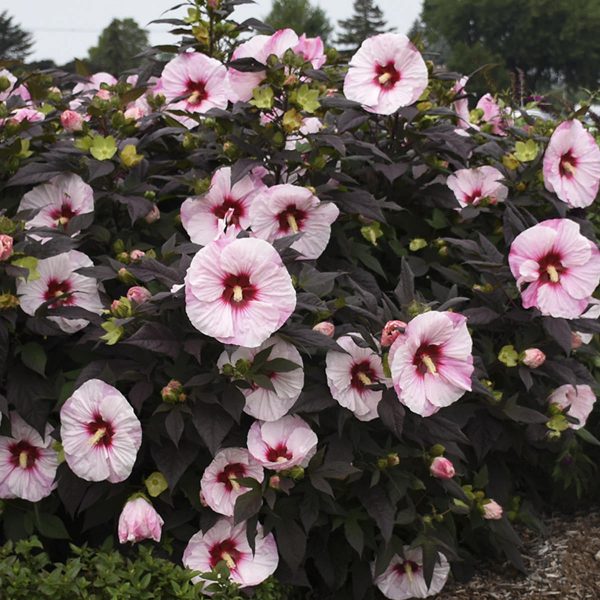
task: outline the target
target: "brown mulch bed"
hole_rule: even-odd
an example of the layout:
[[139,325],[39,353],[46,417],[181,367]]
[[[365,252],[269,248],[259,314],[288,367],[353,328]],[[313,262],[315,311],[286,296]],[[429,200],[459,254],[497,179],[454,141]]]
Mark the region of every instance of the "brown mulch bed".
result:
[[546,535],[542,536],[528,532],[521,533],[524,544],[522,551],[529,574],[524,576],[508,565],[497,566],[483,565],[474,578],[465,585],[450,581],[442,593],[436,596],[435,600],[517,600],[521,599],[538,600],[556,599],[561,600],[600,600],[600,512],[595,511],[587,514],[555,516],[546,520],[548,530]]

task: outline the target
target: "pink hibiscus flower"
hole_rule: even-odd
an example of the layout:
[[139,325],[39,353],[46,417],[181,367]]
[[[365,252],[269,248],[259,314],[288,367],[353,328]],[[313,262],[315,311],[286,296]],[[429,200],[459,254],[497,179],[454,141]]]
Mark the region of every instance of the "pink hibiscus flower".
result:
[[136,543],[146,539],[151,539],[159,543],[161,537],[163,520],[148,500],[143,496],[139,496],[129,499],[123,508],[118,521],[118,533],[119,541],[122,545],[127,542]]
[[94,208],[93,189],[79,176],[72,173],[64,173],[54,177],[47,182],[37,186],[23,196],[18,209],[20,211],[28,210],[35,211],[32,217],[25,224],[26,230],[37,227],[52,228],[65,228],[73,217],[93,212]]
[[414,103],[422,94],[428,83],[427,67],[420,53],[404,34],[384,33],[366,39],[349,63],[349,69],[344,81],[344,94],[348,99],[361,103],[366,110],[373,113],[386,115],[394,113],[400,108]]
[[370,347],[363,348],[357,345],[352,336],[360,338],[360,334],[353,333],[341,337],[336,340],[339,346],[343,348],[347,353],[343,353],[331,350],[326,354],[326,373],[328,386],[334,399],[342,406],[351,410],[360,421],[369,421],[378,417],[377,408],[383,394],[382,390],[375,390],[371,389],[372,384],[385,383],[382,360]]
[[[223,560],[229,569],[231,580],[243,587],[258,585],[274,573],[278,565],[278,551],[272,532],[265,536],[262,526],[258,523],[254,551],[250,547],[247,540],[246,523],[234,525],[231,519],[222,518],[211,528],[205,532],[199,531],[189,541],[183,555],[183,563],[186,567],[204,573],[212,570]],[[199,576],[192,580],[196,583],[204,580]]]
[[466,169],[460,169],[448,177],[446,184],[453,192],[461,207],[476,206],[482,203],[496,204],[505,200],[508,194],[508,188],[500,182],[504,177],[500,171],[490,166],[483,166],[478,168]]
[[322,39],[318,36],[313,38],[309,38],[303,33],[299,38],[297,43],[292,50],[297,54],[302,55],[306,61],[311,62],[313,67],[316,69],[320,69],[325,63],[327,59],[324,53],[324,45]]
[[301,237],[290,246],[301,253],[304,259],[316,259],[321,255],[329,241],[331,230],[331,225],[337,218],[340,210],[332,203],[321,204],[319,200],[311,191],[306,188],[289,184],[281,184],[264,189],[255,196],[250,212],[253,233],[258,237],[271,242],[286,236],[302,233]]
[[10,413],[11,437],[0,436],[0,498],[19,498],[32,502],[36,502],[48,496],[56,486],[54,481],[58,465],[58,456],[56,451],[52,448],[51,427],[47,424],[43,440],[36,430],[31,427],[15,412]]
[[556,194],[558,198],[572,207],[582,208],[591,205],[598,193],[600,182],[600,149],[591,134],[587,132],[579,120],[561,122],[552,135],[544,156],[543,163],[544,182],[546,189]]
[[[38,279],[30,280],[19,279],[17,283],[17,293],[20,299],[20,306],[26,314],[33,316],[38,308],[46,302],[50,308],[75,306],[100,315],[104,310],[98,294],[98,284],[96,280],[79,274],[77,270],[86,267],[93,267],[92,261],[84,254],[74,250],[38,261],[36,269],[39,275]],[[56,316],[51,316],[47,318],[56,323],[61,330],[67,333],[73,333],[87,326],[89,322],[85,319],[75,319]]]
[[83,82],[77,83],[71,92],[75,95],[84,92],[95,92],[102,89],[102,85],[113,86],[117,84],[117,79],[112,74],[105,72],[97,72],[89,77]]
[[[470,122],[470,115],[468,99],[467,97],[462,97],[453,102],[453,108],[459,118],[458,121],[458,127],[462,129],[467,129],[472,126]],[[468,76],[463,76],[462,78],[456,81],[452,89],[456,96],[465,96],[465,88],[468,81]]]
[[465,391],[471,391],[471,376],[473,372],[472,340],[467,329],[467,320],[464,316],[451,312],[430,311],[419,315],[409,322],[403,335],[399,336],[390,349],[389,360],[393,383],[400,401],[412,411],[424,417],[434,414],[441,408],[450,405],[462,397]]
[[91,379],[82,384],[63,405],[60,412],[62,441],[67,464],[77,476],[88,481],[100,481],[107,480],[112,483],[123,481],[131,474],[142,439],[141,425],[127,399],[114,387],[98,379]]
[[504,128],[506,124],[506,120],[498,104],[492,96],[492,95],[488,93],[481,97],[476,106],[477,109],[481,109],[483,112],[482,121],[491,125],[492,127],[492,132],[496,135],[505,136],[506,134]]
[[[177,110],[203,114],[213,108],[225,109],[232,95],[227,70],[224,65],[217,60],[198,52],[189,52],[180,54],[165,65],[161,75],[162,87],[161,93],[165,96],[171,110]],[[191,118],[171,115],[189,128],[196,126],[197,122]]]
[[520,233],[512,243],[509,255],[509,266],[521,292],[523,306],[527,308],[536,307],[544,315],[570,319],[579,317],[589,304],[591,296],[600,281],[600,253],[594,243],[582,235],[578,224],[568,219],[550,219],[542,222]]
[[203,245],[207,245],[221,234],[224,224],[236,234],[250,226],[250,207],[255,194],[265,187],[260,177],[250,174],[245,176],[233,185],[231,183],[231,167],[222,167],[213,173],[210,189],[202,196],[189,198],[181,205],[181,217],[182,223],[192,242]]
[[223,237],[206,246],[195,255],[185,277],[186,311],[191,322],[199,331],[224,343],[252,347],[259,346],[284,324],[295,308],[296,296],[291,279],[276,250],[267,242],[257,239]]
[[20,123],[24,122],[33,123],[44,121],[46,115],[42,112],[31,108],[23,107],[10,112],[11,113],[7,119],[2,121],[2,125],[7,122]]
[[265,421],[274,421],[284,416],[293,406],[301,393],[304,383],[304,375],[303,362],[300,354],[294,346],[276,337],[271,337],[257,348],[239,348],[230,355],[226,352],[222,353],[218,360],[217,365],[222,372],[226,364],[234,366],[241,360],[246,361],[251,365],[256,355],[269,347],[272,348],[267,360],[284,359],[299,365],[299,368],[285,372],[274,372],[268,375],[275,391],[262,387],[244,388],[240,389],[246,398],[244,412],[257,419]]
[[218,452],[211,463],[206,467],[201,480],[201,493],[205,502],[213,511],[226,516],[233,516],[235,503],[238,497],[247,492],[250,488],[243,486],[236,479],[248,477],[262,483],[264,476],[263,468],[258,461],[254,459],[245,448],[225,448]]
[[421,548],[410,549],[409,545],[403,548],[403,557],[397,555],[393,557],[387,569],[375,579],[374,583],[387,599],[394,600],[408,600],[412,598],[424,598],[435,595],[442,590],[447,580],[450,570],[448,561],[442,554],[438,552],[438,561],[435,566],[430,586],[426,585],[423,568],[423,553]]
[[31,97],[28,89],[23,85],[16,86],[17,79],[11,72],[6,69],[0,69],[0,80],[4,80],[7,88],[0,92],[0,101],[4,102],[9,98],[16,95],[20,96],[22,100],[27,102],[31,100]]
[[578,420],[578,424],[572,423],[568,425],[573,429],[579,429],[584,427],[596,401],[596,397],[592,389],[589,385],[577,385],[565,384],[554,390],[548,399],[549,404],[554,404],[565,410],[567,415]]
[[267,423],[254,422],[249,431],[247,442],[249,453],[266,468],[278,471],[285,470],[297,465],[305,467],[316,452],[318,440],[316,435],[305,421],[298,416],[288,415],[276,421]]

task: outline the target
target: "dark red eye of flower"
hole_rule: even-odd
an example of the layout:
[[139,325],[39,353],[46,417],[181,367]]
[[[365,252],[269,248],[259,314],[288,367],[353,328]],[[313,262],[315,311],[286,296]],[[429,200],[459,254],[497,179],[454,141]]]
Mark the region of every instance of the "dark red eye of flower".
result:
[[291,204],[277,216],[279,224],[279,231],[285,232],[298,233],[302,227],[303,223],[306,218],[306,212],[297,208],[295,205]]
[[424,344],[418,348],[413,359],[413,363],[421,374],[424,374],[428,372],[433,374],[437,372],[437,363],[440,357],[440,351],[438,345],[432,345]]
[[224,560],[229,568],[230,569],[234,569],[242,554],[237,549],[235,541],[231,539],[226,539],[212,546],[209,551],[211,569],[214,568],[220,561]]
[[50,213],[51,218],[59,225],[66,226],[72,218],[78,214],[73,208],[69,200],[65,199],[62,204],[60,208],[57,208]]
[[88,423],[87,428],[88,433],[92,436],[91,441],[92,445],[97,446],[102,446],[106,447],[111,446],[114,434],[114,430],[111,424],[103,419],[98,413],[92,422]]
[[234,275],[230,274],[224,279],[223,283],[224,289],[222,295],[223,300],[235,307],[241,308],[247,303],[255,298],[257,294],[257,289],[250,281],[249,275],[244,274]]
[[376,76],[375,80],[382,88],[387,89],[392,88],[400,79],[400,72],[395,67],[394,62],[390,62],[385,65],[376,65]]
[[195,81],[189,80],[186,85],[186,92],[189,96],[187,102],[194,105],[198,105],[199,104],[208,97],[205,87],[205,83],[200,81]]
[[559,166],[559,171],[561,176],[569,178],[573,176],[578,162],[576,157],[573,156],[570,150],[561,156]]
[[481,199],[482,190],[480,189],[474,189],[470,194],[465,197],[465,201],[469,204],[473,203],[477,200]]
[[351,369],[351,386],[356,389],[362,390],[367,386],[377,383],[377,376],[370,363],[367,359],[363,361],[354,364]]
[[39,449],[26,441],[22,440],[9,447],[10,457],[10,461],[13,466],[28,470],[32,468],[39,457]]
[[71,292],[72,288],[71,283],[67,280],[60,281],[55,279],[50,279],[47,283],[47,288],[44,294],[44,301],[51,301],[49,307],[54,308],[71,304],[73,300],[71,296]]
[[565,270],[562,264],[560,255],[555,253],[550,253],[539,261],[539,277],[541,282],[546,283],[556,283],[560,280],[560,276]]
[[284,443],[282,443],[277,446],[278,447],[272,448],[270,446],[266,454],[266,459],[270,462],[283,462],[292,458],[293,454],[289,451]]
[[244,216],[245,211],[243,205],[237,200],[230,198],[225,198],[222,204],[213,208],[213,214],[219,219],[225,219],[228,211],[233,210],[228,219],[228,224],[233,225],[238,225],[240,217]]
[[235,488],[237,489],[241,486],[234,480],[244,477],[246,474],[246,466],[241,463],[233,463],[225,466],[222,472],[219,473],[217,477],[217,481],[224,484],[227,490],[230,491]]
[[394,570],[400,575],[404,575],[407,573],[415,573],[419,572],[421,568],[418,564],[413,561],[408,560],[401,563],[395,565]]

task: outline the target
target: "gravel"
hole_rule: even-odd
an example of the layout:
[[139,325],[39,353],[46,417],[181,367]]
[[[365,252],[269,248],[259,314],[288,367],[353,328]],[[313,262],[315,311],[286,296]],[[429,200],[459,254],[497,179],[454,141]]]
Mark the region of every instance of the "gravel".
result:
[[524,542],[523,554],[529,573],[525,577],[508,564],[499,566],[482,565],[475,577],[466,584],[449,582],[444,591],[436,596],[434,600],[516,600],[520,599],[541,600],[546,599],[569,600],[600,600],[600,512],[595,511],[577,515],[557,515],[546,520],[549,529],[544,537],[527,531],[520,533]]

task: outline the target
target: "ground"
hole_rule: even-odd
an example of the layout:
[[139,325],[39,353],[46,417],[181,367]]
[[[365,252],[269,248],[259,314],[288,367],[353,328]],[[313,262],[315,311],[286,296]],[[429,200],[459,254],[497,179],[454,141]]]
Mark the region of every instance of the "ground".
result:
[[546,535],[542,536],[528,532],[521,532],[524,542],[523,553],[526,564],[530,572],[528,576],[521,575],[508,565],[496,566],[485,565],[468,584],[460,585],[450,581],[443,593],[436,596],[434,600],[543,600],[547,599],[568,600],[598,600],[600,596],[600,511],[585,514],[553,516],[547,520],[548,530]]

